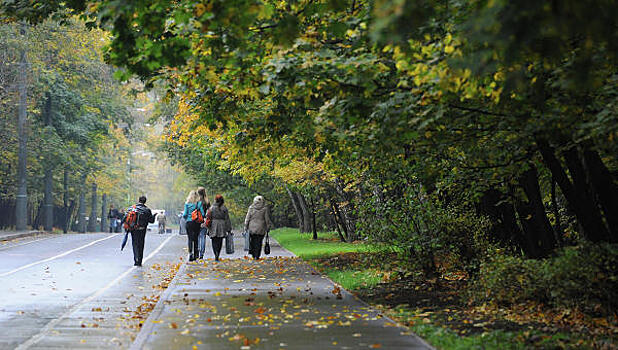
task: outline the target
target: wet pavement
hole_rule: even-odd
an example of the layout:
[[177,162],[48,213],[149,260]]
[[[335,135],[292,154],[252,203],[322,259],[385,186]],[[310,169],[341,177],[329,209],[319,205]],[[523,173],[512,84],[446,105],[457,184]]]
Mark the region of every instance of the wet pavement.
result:
[[111,348],[128,348],[139,330],[141,322],[156,303],[166,284],[171,278],[170,273],[178,266],[179,259],[185,255],[186,237],[173,234],[160,235],[149,233],[146,238],[144,268],[132,267],[133,262],[130,241],[124,251],[120,252],[121,234],[96,233],[92,234],[53,234],[12,241],[0,246],[0,335],[0,349]]
[[136,349],[368,349],[374,348],[391,349],[431,349],[424,341],[335,285],[327,278],[317,273],[308,265],[272,241],[272,255],[257,262],[244,257],[242,237],[236,236],[236,253],[231,256],[223,254],[224,260],[219,263],[209,259],[184,265],[151,314],[131,348]]
[[243,249],[243,237],[236,235],[236,252],[232,255],[222,254],[222,262],[214,262],[209,239],[206,254],[207,260],[183,264],[186,253],[186,235],[149,233],[146,237],[144,267],[133,267],[130,241],[124,251],[119,250],[122,234],[50,234],[16,240],[0,245],[0,338],[0,349],[265,349],[360,349],[364,348],[403,349],[430,349],[425,342],[343,290],[272,240],[272,254],[258,262],[248,259]]

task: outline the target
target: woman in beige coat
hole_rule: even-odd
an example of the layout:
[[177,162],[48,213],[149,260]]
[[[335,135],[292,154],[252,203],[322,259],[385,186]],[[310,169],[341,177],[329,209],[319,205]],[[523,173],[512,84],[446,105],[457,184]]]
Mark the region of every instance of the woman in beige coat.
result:
[[250,236],[250,247],[249,252],[256,260],[260,258],[262,247],[262,242],[265,236],[269,231],[272,225],[270,220],[269,211],[264,199],[262,196],[256,196],[253,201],[253,203],[249,208],[245,220],[245,232],[248,232]]

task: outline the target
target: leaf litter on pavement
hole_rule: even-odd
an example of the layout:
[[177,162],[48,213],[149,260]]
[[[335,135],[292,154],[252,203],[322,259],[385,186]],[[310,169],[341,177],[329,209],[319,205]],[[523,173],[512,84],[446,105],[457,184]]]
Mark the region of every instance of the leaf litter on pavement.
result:
[[[277,338],[277,332],[287,325],[300,325],[305,331],[316,332],[333,327],[346,328],[347,337],[367,348],[382,348],[379,342],[365,343],[355,326],[382,319],[383,315],[366,306],[351,307],[340,301],[344,298],[341,287],[330,283],[316,284],[324,277],[316,273],[299,258],[275,257],[256,261],[248,259],[225,259],[220,262],[207,260],[189,263],[183,277],[179,276],[178,284],[179,288],[172,296],[165,319],[153,320],[152,323],[166,323],[168,329],[175,331],[177,337],[189,337],[183,343],[189,340],[204,342],[209,336],[237,344],[242,349],[250,349],[260,344],[266,344]],[[384,326],[396,326],[390,322]]]

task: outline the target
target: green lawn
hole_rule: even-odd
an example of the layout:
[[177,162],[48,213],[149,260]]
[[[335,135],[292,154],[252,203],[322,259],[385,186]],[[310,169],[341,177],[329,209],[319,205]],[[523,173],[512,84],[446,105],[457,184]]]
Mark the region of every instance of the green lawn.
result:
[[312,234],[300,234],[298,229],[286,228],[282,228],[271,231],[271,235],[284,247],[305,260],[309,260],[322,257],[333,256],[338,253],[353,252],[361,252],[369,250],[369,246],[365,244],[359,243],[350,244],[339,241],[336,233],[331,232],[321,233],[318,234],[318,240],[312,240]]

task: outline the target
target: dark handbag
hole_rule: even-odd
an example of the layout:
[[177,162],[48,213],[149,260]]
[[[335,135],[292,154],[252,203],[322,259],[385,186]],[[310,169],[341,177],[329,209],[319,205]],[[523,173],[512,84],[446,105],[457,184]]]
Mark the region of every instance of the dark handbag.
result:
[[226,254],[233,254],[234,252],[234,246],[233,237],[233,233],[229,232],[225,237]]
[[266,241],[264,247],[264,253],[265,255],[269,255],[271,251],[269,241],[269,235],[267,232],[266,237]]

